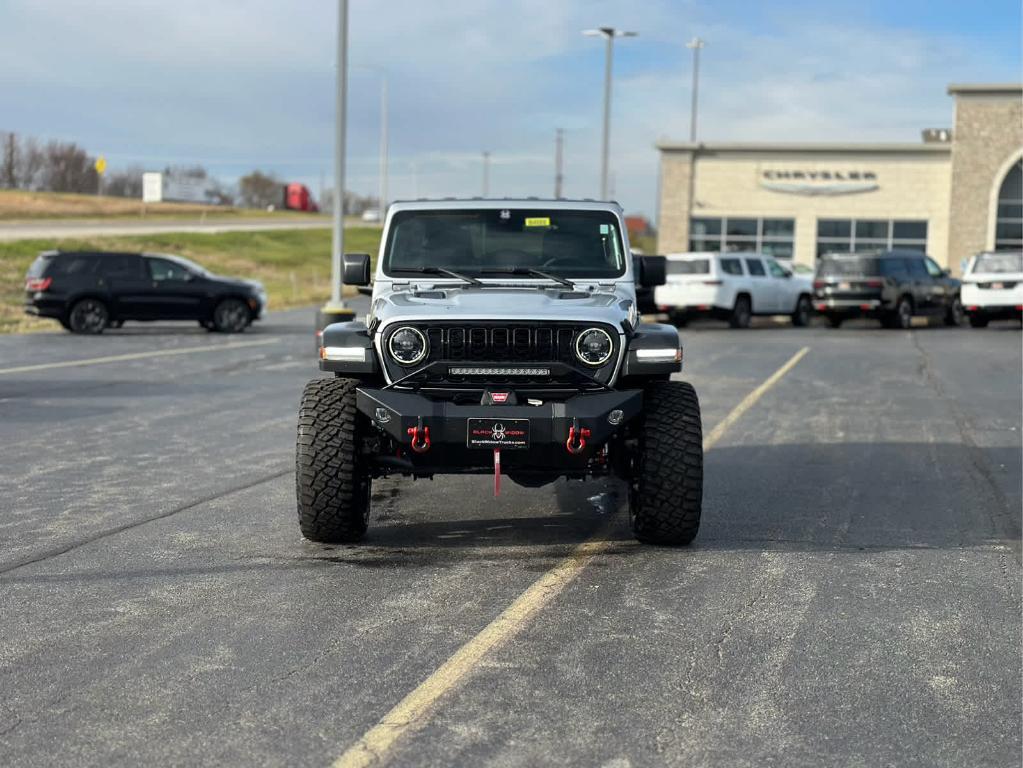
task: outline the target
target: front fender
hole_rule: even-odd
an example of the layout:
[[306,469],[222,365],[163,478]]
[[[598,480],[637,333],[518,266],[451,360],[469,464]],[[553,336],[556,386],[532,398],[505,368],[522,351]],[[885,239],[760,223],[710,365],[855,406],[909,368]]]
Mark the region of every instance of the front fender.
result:
[[628,343],[628,349],[622,373],[623,376],[641,376],[676,373],[682,370],[682,352],[678,331],[674,326],[663,324],[640,324]]
[[319,369],[354,378],[365,379],[381,375],[373,344],[372,334],[363,321],[350,321],[330,324],[323,330],[319,353]]

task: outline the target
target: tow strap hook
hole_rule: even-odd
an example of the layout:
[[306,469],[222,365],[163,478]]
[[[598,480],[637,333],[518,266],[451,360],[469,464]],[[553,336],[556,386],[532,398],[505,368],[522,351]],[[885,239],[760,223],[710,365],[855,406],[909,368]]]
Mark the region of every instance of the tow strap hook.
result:
[[591,430],[587,428],[580,428],[578,424],[578,419],[573,419],[573,424],[570,428],[568,438],[566,442],[566,448],[569,453],[575,455],[579,454],[585,449],[586,443],[586,438],[591,437]]
[[411,438],[411,449],[417,453],[425,453],[430,449],[431,445],[429,427],[423,425],[422,417],[419,417],[419,422],[417,426],[408,428],[407,433]]

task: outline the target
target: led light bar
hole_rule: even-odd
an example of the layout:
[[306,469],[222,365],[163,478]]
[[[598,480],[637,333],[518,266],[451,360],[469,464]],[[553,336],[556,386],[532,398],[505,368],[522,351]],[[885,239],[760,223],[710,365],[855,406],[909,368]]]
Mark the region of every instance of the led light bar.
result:
[[356,362],[365,362],[366,358],[366,348],[362,347],[346,347],[326,346],[320,348],[320,355],[321,359],[333,361]]
[[672,349],[639,349],[635,351],[638,360],[657,361],[672,361],[679,362],[682,358],[682,352],[680,348]]
[[458,376],[550,376],[550,368],[530,367],[477,367],[448,367],[449,375]]

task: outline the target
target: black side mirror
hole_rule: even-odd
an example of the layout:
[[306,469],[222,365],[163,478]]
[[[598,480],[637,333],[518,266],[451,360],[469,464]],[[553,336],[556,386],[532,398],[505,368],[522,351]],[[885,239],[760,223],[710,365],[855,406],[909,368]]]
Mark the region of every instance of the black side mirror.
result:
[[366,253],[345,253],[343,257],[342,282],[345,284],[355,286],[365,286],[370,284],[370,255]]
[[641,287],[648,288],[664,285],[666,281],[666,256],[640,256],[635,258],[634,264],[637,284]]

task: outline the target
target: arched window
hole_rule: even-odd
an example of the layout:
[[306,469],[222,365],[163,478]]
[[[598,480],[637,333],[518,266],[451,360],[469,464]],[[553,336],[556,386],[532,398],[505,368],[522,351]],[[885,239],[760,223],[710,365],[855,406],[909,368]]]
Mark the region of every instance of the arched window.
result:
[[1013,165],[1007,173],[1003,181],[998,195],[995,240],[995,250],[1023,250],[1023,159]]

